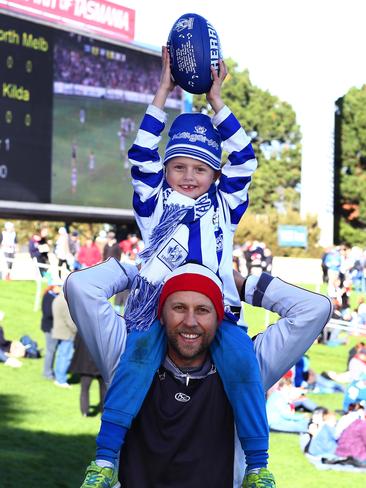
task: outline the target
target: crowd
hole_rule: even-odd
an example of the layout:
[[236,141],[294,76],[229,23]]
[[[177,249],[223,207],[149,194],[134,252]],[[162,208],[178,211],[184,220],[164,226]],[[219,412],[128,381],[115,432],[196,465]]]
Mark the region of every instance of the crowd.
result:
[[[54,79],[61,82],[77,84],[88,86],[101,87],[131,91],[139,93],[154,93],[159,83],[160,77],[160,60],[145,53],[123,48],[119,51],[111,51],[93,46],[85,42],[81,38],[77,41],[73,35],[73,40],[59,39],[56,44],[54,53],[55,67]],[[181,98],[181,90],[177,87],[171,94],[171,98]]]

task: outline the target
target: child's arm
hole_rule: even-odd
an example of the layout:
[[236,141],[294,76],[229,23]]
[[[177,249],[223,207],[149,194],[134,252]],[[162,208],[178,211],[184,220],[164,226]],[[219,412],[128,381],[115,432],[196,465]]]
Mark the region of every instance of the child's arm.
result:
[[143,217],[149,217],[155,208],[156,202],[156,196],[160,189],[162,184],[164,175],[162,162],[158,152],[158,147],[161,139],[160,135],[165,126],[166,118],[166,114],[163,110],[170,91],[174,88],[174,84],[171,79],[170,72],[169,56],[167,48],[163,46],[162,51],[162,70],[160,83],[154,98],[152,104],[148,106],[146,113],[143,119],[135,141],[128,153],[129,159],[132,166],[132,183],[134,188],[133,203],[134,209],[137,215]]
[[257,161],[252,147],[250,143],[250,139],[234,115],[227,106],[225,106],[221,98],[221,88],[224,80],[227,75],[227,70],[223,61],[220,61],[220,75],[212,67],[213,84],[206,97],[215,112],[213,122],[219,131],[223,141],[223,149],[229,153],[228,161],[222,169],[218,189],[228,204],[229,208],[231,223],[235,227],[246,210],[249,202],[248,197],[248,190],[251,180],[252,175],[257,166]]

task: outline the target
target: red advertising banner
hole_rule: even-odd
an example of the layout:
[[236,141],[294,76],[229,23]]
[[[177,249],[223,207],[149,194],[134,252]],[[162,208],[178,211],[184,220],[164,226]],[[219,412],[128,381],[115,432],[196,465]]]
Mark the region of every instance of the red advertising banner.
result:
[[0,0],[0,8],[40,19],[47,20],[49,23],[67,25],[72,28],[83,31],[87,34],[98,34],[104,37],[122,41],[131,41],[134,39],[135,21],[135,10],[119,5],[116,1],[110,0]]

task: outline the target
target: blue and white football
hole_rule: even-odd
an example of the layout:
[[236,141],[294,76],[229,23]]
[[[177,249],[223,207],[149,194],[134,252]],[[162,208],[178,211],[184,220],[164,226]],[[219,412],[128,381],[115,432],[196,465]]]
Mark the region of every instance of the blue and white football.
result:
[[212,78],[210,68],[213,65],[218,71],[219,67],[219,60],[222,56],[219,38],[215,28],[203,17],[194,13],[188,13],[181,16],[174,24],[170,32],[167,43],[170,56],[171,70],[174,81],[186,91],[195,94],[201,94],[209,91],[212,84]]

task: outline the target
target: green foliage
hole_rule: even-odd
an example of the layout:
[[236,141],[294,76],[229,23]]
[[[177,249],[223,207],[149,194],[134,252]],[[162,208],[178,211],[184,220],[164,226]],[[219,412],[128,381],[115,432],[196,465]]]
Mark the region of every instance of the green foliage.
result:
[[366,226],[366,109],[366,84],[361,88],[351,88],[343,98],[343,104],[341,114],[340,175],[340,207],[341,217],[340,224],[340,239],[353,245],[364,244],[364,234]]
[[[239,71],[237,63],[228,58],[227,64],[230,75],[228,81],[224,83],[222,91],[223,100],[227,103],[242,125],[251,136],[253,145],[259,164],[254,176],[250,191],[251,205],[252,210],[260,214],[266,213],[268,209],[273,209],[280,204],[283,211],[299,209],[299,194],[295,187],[300,183],[301,169],[300,159],[301,155],[300,132],[295,113],[290,105],[267,91],[262,90],[251,83],[248,70]],[[194,105],[197,110],[207,109],[207,103],[204,95],[194,97]]]
[[[310,257],[317,258],[322,256],[323,249],[318,246],[319,233],[319,229],[316,218],[311,216],[307,216],[306,220],[302,220],[298,212],[293,211],[289,211],[285,214],[280,214],[274,210],[269,208],[265,214],[257,214],[250,207],[239,223],[238,227],[235,234],[234,242],[239,245],[248,240],[256,240],[265,242],[275,256]],[[298,248],[292,248],[280,247],[278,244],[278,235],[277,233],[278,225],[303,225],[307,227],[308,231],[308,249]]]

